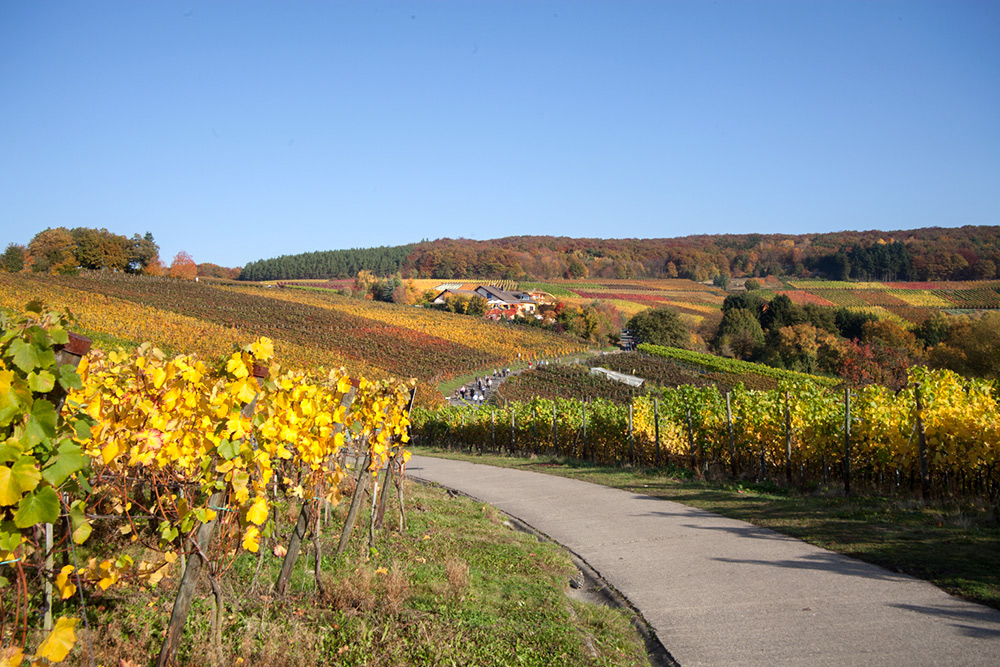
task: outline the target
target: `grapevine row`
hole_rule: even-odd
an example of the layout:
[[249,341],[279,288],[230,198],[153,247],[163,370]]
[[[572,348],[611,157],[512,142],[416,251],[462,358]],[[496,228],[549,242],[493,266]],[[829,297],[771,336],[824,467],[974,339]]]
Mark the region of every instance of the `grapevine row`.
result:
[[[31,304],[23,318],[4,319],[0,346],[0,441],[0,574],[4,591],[0,616],[0,635],[5,659],[17,664],[25,649],[41,591],[55,586],[56,606],[68,609],[82,592],[130,583],[156,584],[179,558],[188,562],[183,577],[196,579],[199,569],[206,571],[214,589],[240,550],[255,552],[275,528],[272,506],[281,499],[302,504],[305,517],[315,517],[319,502],[339,502],[349,445],[353,444],[367,479],[377,479],[381,470],[400,472],[406,460],[411,387],[392,381],[371,382],[338,369],[321,378],[275,364],[272,343],[264,337],[234,351],[219,366],[190,355],[168,357],[148,344],[131,351],[90,352],[75,370],[58,352],[68,341],[69,314],[44,311],[40,304]],[[84,547],[99,517],[118,517],[118,532],[158,556],[137,563],[130,555],[77,561],[76,546]],[[55,663],[63,660],[74,643],[77,619],[67,614],[57,620],[34,654]],[[191,601],[181,583],[160,663],[171,660]],[[55,572],[53,556],[61,550],[70,563]],[[293,565],[297,550],[289,549],[285,561]],[[39,541],[42,534],[54,535],[54,540]]]
[[735,478],[784,479],[810,486],[849,480],[852,473],[857,485],[892,491],[921,480],[920,442],[924,442],[930,482],[936,494],[987,495],[996,504],[1000,489],[1000,398],[993,383],[963,378],[947,370],[910,369],[908,386],[896,394],[882,386],[869,386],[848,395],[850,418],[843,392],[809,382],[784,382],[778,390],[748,390],[739,385],[726,394],[713,387],[682,386],[636,397],[627,405],[599,399],[591,402],[564,399],[511,402],[501,408],[414,410],[414,437],[423,443],[453,445],[475,450],[529,454],[552,453],[606,464],[669,465],[730,475]]

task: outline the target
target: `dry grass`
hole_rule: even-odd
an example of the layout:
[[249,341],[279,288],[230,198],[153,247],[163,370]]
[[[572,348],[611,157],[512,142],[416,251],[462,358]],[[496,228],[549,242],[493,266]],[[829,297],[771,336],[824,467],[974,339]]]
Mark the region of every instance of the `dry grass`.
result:
[[367,566],[361,566],[348,576],[336,579],[330,577],[325,582],[326,593],[324,601],[334,610],[348,613],[369,612],[375,611],[387,614],[399,614],[410,594],[410,581],[405,571],[398,562],[393,562],[390,568],[380,568],[373,570]]
[[460,598],[465,592],[469,585],[469,563],[463,559],[455,558],[449,558],[446,562],[446,568],[449,592],[453,597]]

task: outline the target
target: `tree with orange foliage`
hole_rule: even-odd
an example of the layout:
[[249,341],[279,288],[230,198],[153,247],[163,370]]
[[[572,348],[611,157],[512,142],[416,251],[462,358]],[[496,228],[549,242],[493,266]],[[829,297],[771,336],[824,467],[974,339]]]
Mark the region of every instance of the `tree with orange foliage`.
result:
[[197,276],[198,271],[197,266],[189,254],[184,251],[180,251],[174,258],[169,270],[169,276],[175,278],[180,278],[192,280]]
[[162,276],[166,274],[167,268],[165,267],[157,254],[152,257],[152,258],[142,270],[144,274],[155,276]]

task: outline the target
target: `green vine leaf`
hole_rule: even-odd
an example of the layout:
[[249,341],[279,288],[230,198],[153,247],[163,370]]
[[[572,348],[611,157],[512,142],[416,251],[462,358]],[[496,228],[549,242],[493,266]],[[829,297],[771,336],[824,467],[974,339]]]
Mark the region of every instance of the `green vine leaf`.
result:
[[20,528],[25,528],[42,523],[54,523],[59,517],[59,498],[56,492],[49,486],[44,486],[32,493],[26,495],[22,498],[14,517],[15,525]]

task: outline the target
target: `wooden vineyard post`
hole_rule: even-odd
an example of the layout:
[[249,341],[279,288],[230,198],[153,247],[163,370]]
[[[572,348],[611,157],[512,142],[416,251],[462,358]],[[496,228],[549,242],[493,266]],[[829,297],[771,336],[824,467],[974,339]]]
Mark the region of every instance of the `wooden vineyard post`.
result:
[[930,495],[930,484],[929,465],[925,429],[922,417],[921,385],[918,381],[915,385],[916,419],[916,428],[918,440],[918,448],[920,463],[920,476],[921,496],[922,500],[928,500]]
[[539,453],[538,418],[536,409],[532,408],[531,414],[533,439],[532,447],[535,454]]
[[556,406],[555,401],[553,401],[552,422],[552,436],[553,448],[554,452],[558,453],[558,438],[557,421],[557,417]]
[[510,437],[510,450],[512,454],[515,450],[515,422],[514,411],[511,407],[511,414]]
[[582,405],[582,412],[583,416],[582,427],[582,432],[581,459],[586,459],[587,451],[587,403],[585,400]]
[[[275,591],[277,595],[282,596],[287,592],[287,588],[309,525],[314,504],[318,513],[320,507],[316,502],[306,499],[303,503],[289,542],[278,578],[275,584]],[[345,415],[349,411],[355,397],[358,384],[357,380],[352,380],[352,387],[344,397],[341,404],[345,407]],[[334,424],[333,434],[343,431],[344,424]],[[356,495],[360,489],[360,482],[355,491]]]
[[850,398],[850,388],[846,387],[844,397],[845,414],[844,433],[844,487],[845,495],[850,495],[851,491],[851,450],[850,433],[851,429]]
[[760,444],[759,472],[759,481],[764,481],[766,478],[766,447],[763,439]]
[[737,474],[737,468],[735,450],[735,445],[732,416],[730,392],[726,392],[726,404],[727,422],[729,441],[729,447],[731,467],[731,478],[735,479]]
[[634,441],[633,426],[633,406],[630,402],[629,407],[628,428],[629,463],[634,466],[635,463]]
[[658,400],[654,399],[653,403],[654,411],[654,438],[655,442],[654,459],[654,466],[657,467],[661,465],[661,453],[660,434],[658,410]]
[[[275,589],[278,596],[284,595],[300,549],[302,541],[304,540],[310,519],[310,504],[307,500],[302,507],[290,540]],[[290,559],[289,554],[295,554]]]
[[491,452],[496,453],[496,428],[495,410],[491,410]]
[[785,419],[785,470],[786,484],[790,485],[792,480],[792,468],[791,459],[792,439],[790,417],[789,392],[785,391],[785,409],[784,413]]
[[[180,582],[177,595],[158,658],[156,667],[164,667],[172,661],[180,642],[202,568],[206,561],[206,555],[218,521],[218,512],[215,518],[200,525],[196,531],[195,546]],[[211,494],[208,503],[208,508],[219,508],[226,499],[228,489],[224,488]],[[267,368],[254,363],[252,376],[258,381],[267,376]],[[243,408],[243,417],[252,416],[256,407],[257,399],[256,394],[253,400]]]
[[[374,527],[379,530],[382,526],[390,484],[392,483],[395,471],[394,467],[399,467],[399,474],[403,474],[401,466],[394,465],[398,462],[398,456],[394,450],[388,461],[382,485],[382,491],[379,497],[377,517]],[[415,392],[416,391],[411,389],[410,400],[406,413],[407,417],[411,413]]]
[[[68,342],[55,353],[56,368],[61,369],[65,364],[77,368],[81,359],[89,352],[92,342],[89,338],[70,332]],[[47,574],[52,574],[54,567],[53,542],[53,524],[47,522],[44,526],[45,549],[44,554],[44,568]],[[43,619],[43,630],[48,633],[52,628],[52,579],[46,576],[44,586],[45,613]],[[58,382],[54,388],[46,397],[55,407],[55,414],[60,413],[65,400],[66,392]]]
[[693,471],[697,469],[697,462],[692,417],[690,408],[688,408],[686,412],[686,416],[688,431],[690,466]]
[[385,473],[383,477],[382,488],[378,501],[378,505],[374,527],[376,530],[382,528],[387,501],[388,492],[390,485],[393,485],[394,467],[396,456],[392,455],[388,460]]
[[369,468],[371,464],[370,459],[366,456],[363,462],[363,468],[357,483],[351,505],[343,528],[341,534],[336,555],[338,559],[346,549],[354,527],[364,497],[364,493],[367,488],[370,481],[371,475]]

